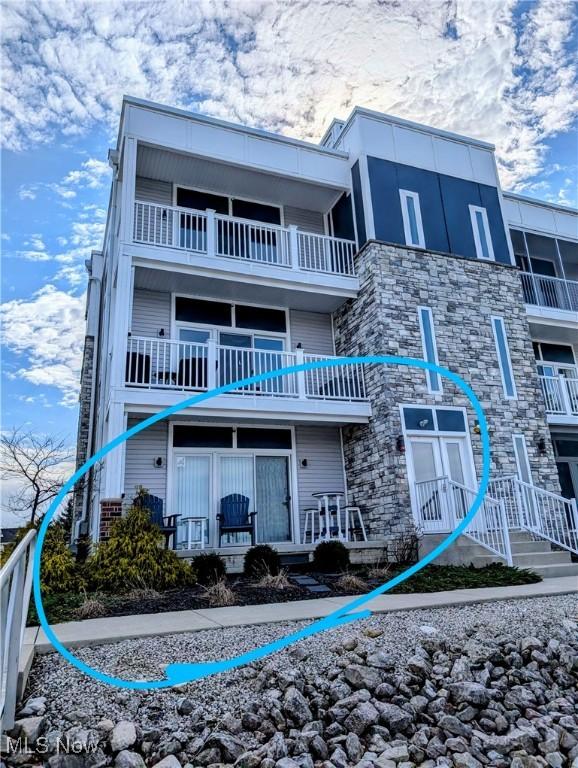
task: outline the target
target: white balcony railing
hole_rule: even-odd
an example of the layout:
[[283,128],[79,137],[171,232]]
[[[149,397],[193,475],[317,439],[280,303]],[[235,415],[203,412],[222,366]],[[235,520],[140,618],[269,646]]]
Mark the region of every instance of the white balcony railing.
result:
[[546,413],[553,415],[563,415],[578,416],[578,368],[574,377],[570,378],[565,376],[539,376],[546,407]]
[[[126,386],[151,389],[189,391],[205,391],[263,373],[309,362],[334,358],[303,354],[301,350],[290,352],[231,347],[210,342],[203,344],[164,339],[131,336],[128,340],[125,375]],[[318,400],[367,401],[362,365],[348,365],[331,367],[284,375],[234,390],[231,394]]]
[[294,226],[284,227],[218,214],[213,211],[199,211],[183,208],[136,201],[134,220],[134,242],[177,249],[222,258],[243,260],[286,268],[351,277],[355,276],[354,261],[356,246],[354,241],[301,231]]
[[537,306],[578,312],[578,282],[552,277],[522,272],[521,277],[524,296],[526,303]]

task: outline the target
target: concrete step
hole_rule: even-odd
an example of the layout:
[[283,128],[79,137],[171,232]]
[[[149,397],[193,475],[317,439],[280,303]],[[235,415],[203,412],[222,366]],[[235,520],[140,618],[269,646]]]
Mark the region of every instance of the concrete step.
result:
[[548,565],[572,563],[570,552],[562,549],[557,551],[551,551],[543,553],[526,552],[513,555],[514,565],[521,568],[533,568],[540,565]]
[[540,565],[530,569],[545,579],[570,576],[576,577],[576,584],[578,588],[578,563],[563,563],[565,564]]
[[541,539],[542,540],[510,541],[511,545],[512,554],[536,552],[534,553],[544,553],[553,551],[548,541]]

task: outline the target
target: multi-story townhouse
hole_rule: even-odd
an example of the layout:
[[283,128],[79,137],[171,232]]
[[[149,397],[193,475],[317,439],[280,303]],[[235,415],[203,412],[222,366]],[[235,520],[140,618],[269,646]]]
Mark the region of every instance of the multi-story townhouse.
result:
[[[492,145],[356,107],[346,122],[334,120],[319,146],[132,98],[124,98],[116,149],[108,155],[114,173],[103,249],[88,262],[87,332],[82,377],[78,464],[130,426],[190,396],[264,372],[343,355],[388,354],[424,359],[455,371],[472,386],[486,411],[492,446],[492,487],[476,522],[447,558],[481,563],[496,557],[559,574],[573,572],[569,554],[576,551],[576,501],[578,486],[578,212],[501,192]],[[301,371],[229,391],[166,417],[113,450],[77,489],[77,531],[97,540],[107,536],[111,525],[144,486],[167,515],[179,515],[174,546],[187,557],[198,547],[219,548],[234,566],[249,542],[246,533],[220,537],[217,520],[223,497],[241,493],[256,516],[256,538],[293,557],[311,551],[318,536],[341,535],[357,559],[376,556],[390,539],[416,527],[425,533],[421,548],[428,550],[462,518],[476,494],[481,470],[480,427],[464,393],[435,372],[399,366],[355,365]]]

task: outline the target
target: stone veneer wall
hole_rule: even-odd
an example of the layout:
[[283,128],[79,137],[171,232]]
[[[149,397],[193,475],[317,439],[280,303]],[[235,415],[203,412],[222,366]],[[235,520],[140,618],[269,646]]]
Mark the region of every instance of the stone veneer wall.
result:
[[[76,454],[76,469],[83,465],[88,458],[91,411],[91,406],[93,379],[95,340],[93,336],[86,336],[85,339],[80,384],[78,428]],[[74,519],[78,520],[82,515],[86,485],[89,475],[85,475],[82,479],[77,482],[74,489],[73,500]]]
[[[518,272],[513,268],[497,264],[386,245],[369,241],[356,258],[360,289],[357,299],[349,300],[334,314],[336,354],[387,354],[423,358],[417,307],[431,307],[440,365],[450,368],[470,384],[481,402],[490,426],[493,475],[517,472],[511,433],[520,432],[525,435],[534,483],[559,494],[559,484],[532,347]],[[366,383],[373,413],[370,424],[343,428],[347,480],[354,501],[368,508],[372,538],[394,535],[412,525],[405,456],[396,449],[396,440],[402,433],[399,404],[419,404],[468,406],[468,399],[448,380],[443,378],[443,395],[428,394],[424,370],[395,366],[370,366],[366,371]],[[504,317],[518,400],[505,400],[491,321],[492,314]],[[475,419],[469,408],[470,434],[478,478],[482,465],[480,437],[472,431]],[[541,437],[546,441],[546,452],[541,454],[536,445]]]

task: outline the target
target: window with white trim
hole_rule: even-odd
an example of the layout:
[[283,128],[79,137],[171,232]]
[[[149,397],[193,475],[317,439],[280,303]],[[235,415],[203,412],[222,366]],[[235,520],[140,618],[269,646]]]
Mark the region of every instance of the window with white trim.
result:
[[494,253],[487,213],[486,209],[479,206],[469,205],[469,208],[477,258],[485,260],[494,260]]
[[491,319],[502,382],[504,393],[506,399],[517,399],[517,395],[512,367],[504,321],[502,317],[493,316]]
[[[428,307],[418,307],[418,313],[424,360],[431,363],[439,364],[437,350],[432,310]],[[429,393],[442,393],[442,384],[440,375],[436,371],[430,370],[426,370],[426,379]]]
[[400,195],[404,232],[406,245],[425,248],[425,241],[418,193],[402,189],[399,190]]

